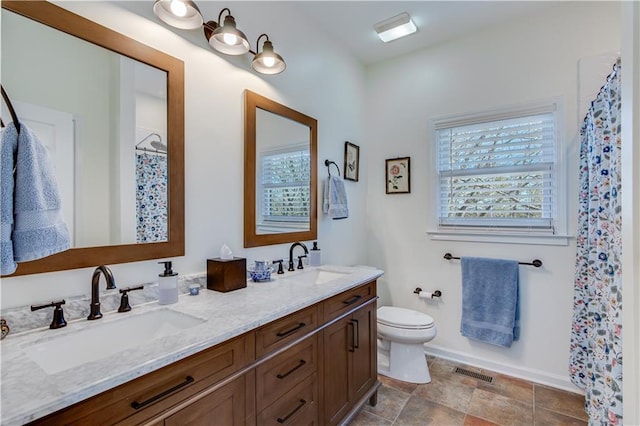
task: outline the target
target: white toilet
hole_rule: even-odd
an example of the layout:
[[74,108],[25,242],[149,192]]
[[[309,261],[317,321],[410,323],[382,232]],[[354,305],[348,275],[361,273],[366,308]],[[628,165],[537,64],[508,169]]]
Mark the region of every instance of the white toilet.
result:
[[378,373],[399,380],[412,383],[429,383],[431,379],[424,351],[423,344],[432,340],[437,333],[433,318],[426,314],[412,310],[398,307],[383,306],[377,309],[378,343]]

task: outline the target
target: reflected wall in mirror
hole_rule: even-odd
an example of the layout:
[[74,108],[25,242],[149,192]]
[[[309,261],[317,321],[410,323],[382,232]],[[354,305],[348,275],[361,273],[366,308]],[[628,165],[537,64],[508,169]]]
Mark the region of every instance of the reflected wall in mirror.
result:
[[3,83],[11,97],[19,117],[42,138],[51,155],[61,191],[64,218],[72,235],[73,249],[44,259],[18,264],[17,275],[184,255],[184,65],[181,61],[45,1],[2,1],[2,69]]
[[317,120],[262,96],[247,90],[245,94],[245,166],[244,247],[251,247],[313,239],[317,239],[317,179],[316,175],[317,151]]

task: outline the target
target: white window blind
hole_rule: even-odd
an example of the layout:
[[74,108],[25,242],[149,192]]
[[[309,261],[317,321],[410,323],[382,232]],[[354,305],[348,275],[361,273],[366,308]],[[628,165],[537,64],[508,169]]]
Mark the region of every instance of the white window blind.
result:
[[261,176],[262,197],[260,205],[260,210],[262,222],[305,222],[309,220],[310,200],[310,154],[308,147],[282,151],[273,151],[262,155],[261,160],[262,171]]
[[444,229],[493,229],[497,228],[522,229],[552,233],[554,229],[556,186],[556,135],[554,109],[551,105],[546,111],[530,113],[520,116],[514,113],[501,117],[494,115],[488,120],[476,117],[472,120],[462,120],[436,123],[436,131],[438,148],[439,196],[438,208],[439,228]]

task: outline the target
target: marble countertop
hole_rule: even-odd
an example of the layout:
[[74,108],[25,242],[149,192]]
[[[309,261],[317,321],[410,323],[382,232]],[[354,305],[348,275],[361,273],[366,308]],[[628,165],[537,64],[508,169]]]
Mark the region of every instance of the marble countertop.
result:
[[[246,288],[225,293],[202,289],[199,296],[181,295],[177,304],[160,306],[156,301],[134,307],[132,311],[126,313],[108,312],[98,321],[77,320],[69,321],[67,327],[56,330],[45,328],[8,336],[1,344],[1,425],[20,425],[54,412],[165,366],[346,290],[377,278],[383,274],[382,270],[368,268],[325,265],[319,268],[346,274],[324,283],[317,284],[303,279],[303,274],[318,268],[309,268],[279,276],[269,282],[254,283],[249,281]],[[114,321],[125,321],[130,318],[161,309],[169,309],[204,320],[197,325],[180,331],[168,330],[167,334],[137,346],[54,374],[48,374],[24,351],[33,345]],[[64,357],[60,352],[51,357]]]

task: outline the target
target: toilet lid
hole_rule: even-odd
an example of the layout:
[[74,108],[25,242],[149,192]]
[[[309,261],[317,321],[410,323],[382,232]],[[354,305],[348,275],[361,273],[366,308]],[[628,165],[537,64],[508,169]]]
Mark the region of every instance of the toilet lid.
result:
[[377,319],[379,323],[394,327],[418,329],[429,328],[433,326],[434,322],[433,318],[426,314],[408,309],[397,307],[384,306],[379,308],[377,311]]

